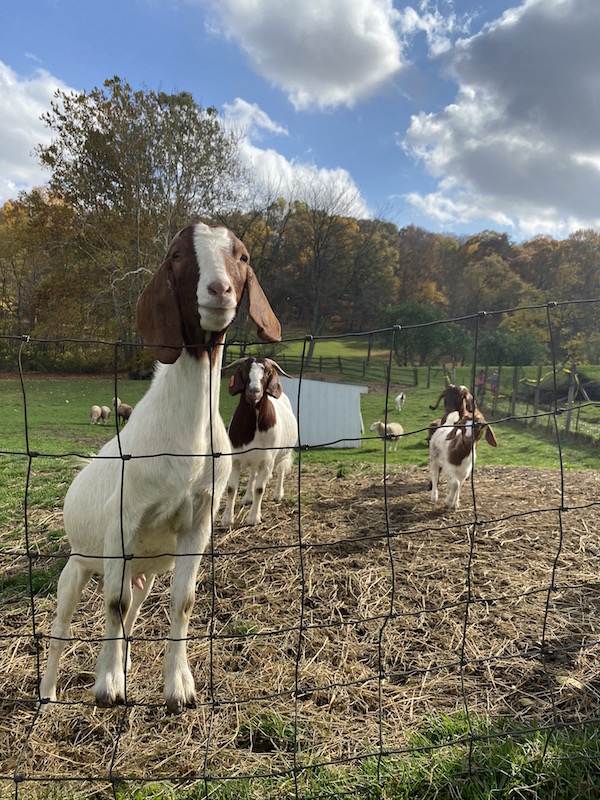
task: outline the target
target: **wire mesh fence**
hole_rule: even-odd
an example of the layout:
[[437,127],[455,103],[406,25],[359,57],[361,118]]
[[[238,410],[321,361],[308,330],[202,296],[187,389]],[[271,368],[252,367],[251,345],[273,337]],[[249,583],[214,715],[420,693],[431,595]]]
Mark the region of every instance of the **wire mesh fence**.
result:
[[[490,780],[490,763],[505,763],[495,779],[497,793],[510,784],[509,743],[524,742],[530,782],[521,796],[534,796],[541,785],[550,785],[556,797],[575,761],[586,762],[589,785],[579,786],[580,796],[594,796],[598,776],[600,673],[597,666],[600,624],[597,521],[600,481],[595,470],[565,470],[562,454],[566,435],[595,443],[597,406],[592,389],[584,395],[573,390],[574,379],[553,356],[548,375],[503,367],[498,392],[481,400],[502,448],[503,430],[534,427],[555,437],[556,464],[548,468],[476,466],[456,512],[429,501],[425,426],[406,427],[400,447],[421,447],[422,465],[400,466],[382,443],[378,464],[341,452],[334,460],[311,459],[313,449],[299,442],[294,473],[282,504],[268,504],[260,526],[246,526],[243,512],[229,530],[220,527],[218,514],[201,565],[187,646],[198,702],[179,716],[168,713],[162,695],[164,650],[169,634],[169,575],[159,575],[129,641],[124,705],[98,709],[91,694],[94,666],[104,635],[104,599],[96,577],[83,592],[60,665],[58,700],[40,704],[38,687],[46,662],[58,575],[69,553],[61,522],[61,502],[81,459],[90,457],[89,423],[72,434],[84,444],[75,449],[46,393],[40,412],[24,355],[35,339],[14,340],[21,401],[2,408],[0,426],[7,430],[6,415],[17,414],[23,425],[22,446],[0,446],[4,482],[21,488],[0,510],[0,674],[4,675],[0,695],[0,796],[29,797],[395,797],[404,772],[416,772],[433,754],[445,755],[455,764],[452,780]],[[393,342],[403,329],[388,330],[392,345],[380,364],[386,415],[393,399],[395,381]],[[302,417],[302,380],[306,361],[299,360],[298,418]],[[469,367],[472,389],[480,364],[475,346]],[[539,310],[548,316],[549,351],[553,350],[552,305]],[[121,377],[117,368],[107,384],[118,396]],[[222,459],[218,451],[198,454],[199,458]],[[548,398],[535,393],[550,383]],[[129,454],[120,455],[126,476]]]

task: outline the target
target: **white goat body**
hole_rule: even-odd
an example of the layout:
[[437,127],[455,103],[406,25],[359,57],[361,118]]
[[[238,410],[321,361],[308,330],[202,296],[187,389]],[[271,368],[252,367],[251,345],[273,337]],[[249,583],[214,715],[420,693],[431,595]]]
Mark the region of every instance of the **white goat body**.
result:
[[138,325],[145,342],[160,362],[148,391],[133,411],[127,426],[76,476],[67,493],[64,505],[64,524],[73,551],[59,579],[56,623],[52,627],[47,669],[40,683],[40,700],[55,699],[59,657],[68,638],[71,619],[81,593],[93,573],[103,574],[106,621],[105,638],[96,666],[95,702],[102,707],[125,702],[125,674],[129,661],[129,638],[142,603],[149,593],[156,574],[174,568],[171,592],[171,625],[164,663],[164,692],[168,709],[177,713],[196,703],[194,681],[187,661],[186,640],[200,560],[210,538],[213,519],[229,475],[231,446],[219,410],[220,372],[225,331],[233,319],[244,289],[248,292],[250,317],[257,323],[259,335],[268,341],[280,340],[280,327],[249,265],[246,248],[230,231],[197,223],[181,231],[172,242],[165,260],[138,301]]
[[240,394],[240,398],[229,427],[229,433],[233,448],[232,468],[227,487],[226,504],[222,519],[222,525],[229,526],[234,522],[235,504],[241,471],[248,470],[248,483],[242,503],[251,506],[246,522],[251,525],[260,523],[262,519],[262,502],[266,486],[275,468],[276,474],[274,500],[279,503],[284,497],[284,481],[293,464],[293,449],[298,439],[298,425],[289,400],[283,391],[278,374],[288,375],[271,358],[249,358],[234,362],[235,371],[230,380],[229,391],[232,395]]
[[485,429],[485,440],[495,448],[497,444],[492,428],[486,423],[482,413],[475,409],[474,413],[467,412],[462,415],[457,411],[453,411],[448,414],[445,423],[433,430],[429,443],[429,467],[431,482],[431,501],[436,502],[438,498],[438,484],[442,475],[448,483],[448,492],[444,502],[449,509],[458,509],[461,487],[471,474],[476,458],[477,444]]
[[396,410],[401,411],[401,410],[406,399],[406,395],[402,392],[401,392],[396,396],[395,401]]
[[387,424],[378,420],[370,425],[370,431],[373,432],[377,431],[378,436],[383,440],[385,446],[386,441],[389,442],[389,450],[397,450],[398,442],[404,433],[403,428],[399,423],[391,422]]

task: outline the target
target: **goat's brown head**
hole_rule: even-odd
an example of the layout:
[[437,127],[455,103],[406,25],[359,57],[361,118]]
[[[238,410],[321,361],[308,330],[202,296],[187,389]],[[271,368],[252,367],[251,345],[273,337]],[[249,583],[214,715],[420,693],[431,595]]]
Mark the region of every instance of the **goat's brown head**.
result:
[[458,411],[461,415],[468,412],[472,413],[474,410],[474,402],[472,394],[466,386],[460,385],[449,384],[440,394],[435,404],[429,406],[433,410],[438,407],[439,403],[443,398],[445,415],[449,414],[453,411]]
[[280,325],[250,265],[248,253],[242,242],[230,231],[223,227],[209,227],[201,222],[187,227],[177,234],[170,245],[164,261],[140,296],[137,305],[137,325],[142,336],[155,358],[164,363],[174,363],[184,348],[197,359],[211,341],[222,341],[225,332],[233,320],[245,290],[247,294],[249,315],[256,324],[258,336],[265,341],[273,342],[281,339]]
[[463,413],[448,434],[446,438],[450,440],[455,438],[459,432],[463,433],[465,439],[470,439],[472,434],[473,440],[475,446],[485,432],[485,438],[488,444],[493,447],[497,447],[497,441],[494,433],[491,427],[485,420],[484,416],[478,409],[473,412],[467,412]]
[[230,395],[234,396],[243,392],[246,399],[250,405],[256,404],[266,394],[276,398],[280,397],[283,391],[279,376],[291,377],[272,359],[261,357],[250,357],[230,363],[225,369],[235,369],[230,379],[228,390]]

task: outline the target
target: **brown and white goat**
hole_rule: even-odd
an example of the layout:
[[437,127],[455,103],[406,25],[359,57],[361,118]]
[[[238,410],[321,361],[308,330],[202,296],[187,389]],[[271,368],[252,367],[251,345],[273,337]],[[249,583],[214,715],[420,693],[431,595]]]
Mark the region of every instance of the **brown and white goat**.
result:
[[461,416],[468,412],[473,413],[475,406],[472,394],[465,385],[460,385],[448,384],[440,394],[437,400],[434,404],[429,406],[431,410],[435,410],[443,398],[444,404],[444,414],[442,418],[437,419],[429,424],[427,440],[430,441],[434,431],[439,426],[445,424],[448,414],[455,411]]
[[245,291],[248,296],[248,311],[264,341],[280,341],[280,326],[251,268],[245,245],[227,229],[196,223],[179,232],[171,242],[164,261],[138,299],[137,322],[141,335],[158,363],[150,388],[132,412],[128,423],[73,480],[64,502],[64,526],[73,550],[58,581],[57,617],[52,627],[47,668],[39,686],[39,701],[55,699],[59,657],[68,639],[71,618],[82,591],[94,572],[104,576],[105,638],[96,666],[95,701],[98,706],[113,706],[126,701],[126,676],[132,628],[156,575],[174,568],[171,589],[170,628],[164,661],[164,693],[168,709],[177,713],[196,704],[195,688],[186,653],[187,632],[194,603],[197,571],[210,538],[214,515],[229,477],[231,444],[218,410],[223,341]]
[[471,474],[476,457],[477,444],[485,432],[485,440],[493,447],[497,447],[497,442],[492,429],[479,410],[472,412],[465,412],[462,416],[455,410],[448,414],[444,425],[437,428],[432,435],[429,446],[429,469],[431,480],[431,501],[436,502],[438,498],[438,482],[442,475],[448,483],[448,492],[444,502],[447,508],[458,509],[460,490],[465,481]]
[[229,393],[233,396],[239,395],[239,401],[228,430],[233,449],[232,467],[227,487],[226,504],[222,519],[222,525],[229,526],[234,522],[235,504],[241,470],[248,470],[248,483],[242,503],[251,506],[247,519],[249,525],[261,523],[262,505],[265,489],[275,468],[276,474],[274,500],[279,503],[284,497],[284,479],[291,469],[293,462],[293,449],[298,439],[298,426],[289,399],[283,391],[279,375],[289,377],[274,360],[261,357],[250,357],[231,363],[226,369],[234,368],[229,385]]

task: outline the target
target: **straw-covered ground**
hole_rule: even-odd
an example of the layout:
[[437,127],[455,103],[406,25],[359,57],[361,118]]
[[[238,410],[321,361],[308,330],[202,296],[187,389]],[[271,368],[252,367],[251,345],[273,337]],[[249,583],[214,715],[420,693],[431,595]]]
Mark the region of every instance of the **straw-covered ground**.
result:
[[[0,734],[1,792],[14,793],[13,774],[19,774],[20,797],[58,776],[76,782],[83,777],[97,778],[99,787],[110,775],[151,780],[290,772],[294,765],[326,763],[406,748],[410,733],[436,715],[465,711],[495,720],[506,716],[526,726],[576,722],[599,716],[600,538],[597,525],[600,478],[595,472],[567,472],[562,485],[559,471],[478,467],[473,484],[464,486],[460,511],[450,512],[429,502],[426,469],[397,467],[390,463],[385,481],[381,467],[362,466],[353,474],[336,474],[331,468],[308,466],[288,482],[288,497],[279,508],[265,500],[262,526],[215,530],[212,560],[207,555],[199,581],[188,650],[198,692],[198,707],[177,717],[168,715],[162,701],[162,659],[168,626],[168,575],[158,582],[136,628],[127,683],[128,707],[107,710],[94,708],[90,691],[103,620],[102,596],[90,584],[80,604],[59,674],[59,702],[35,713],[37,674],[43,665],[55,604],[55,591],[37,593],[32,604],[27,594],[1,593],[0,670],[2,677]],[[32,509],[29,535],[34,569],[52,564],[43,552],[44,530],[59,523]],[[29,569],[26,557],[0,561],[1,578]]]

